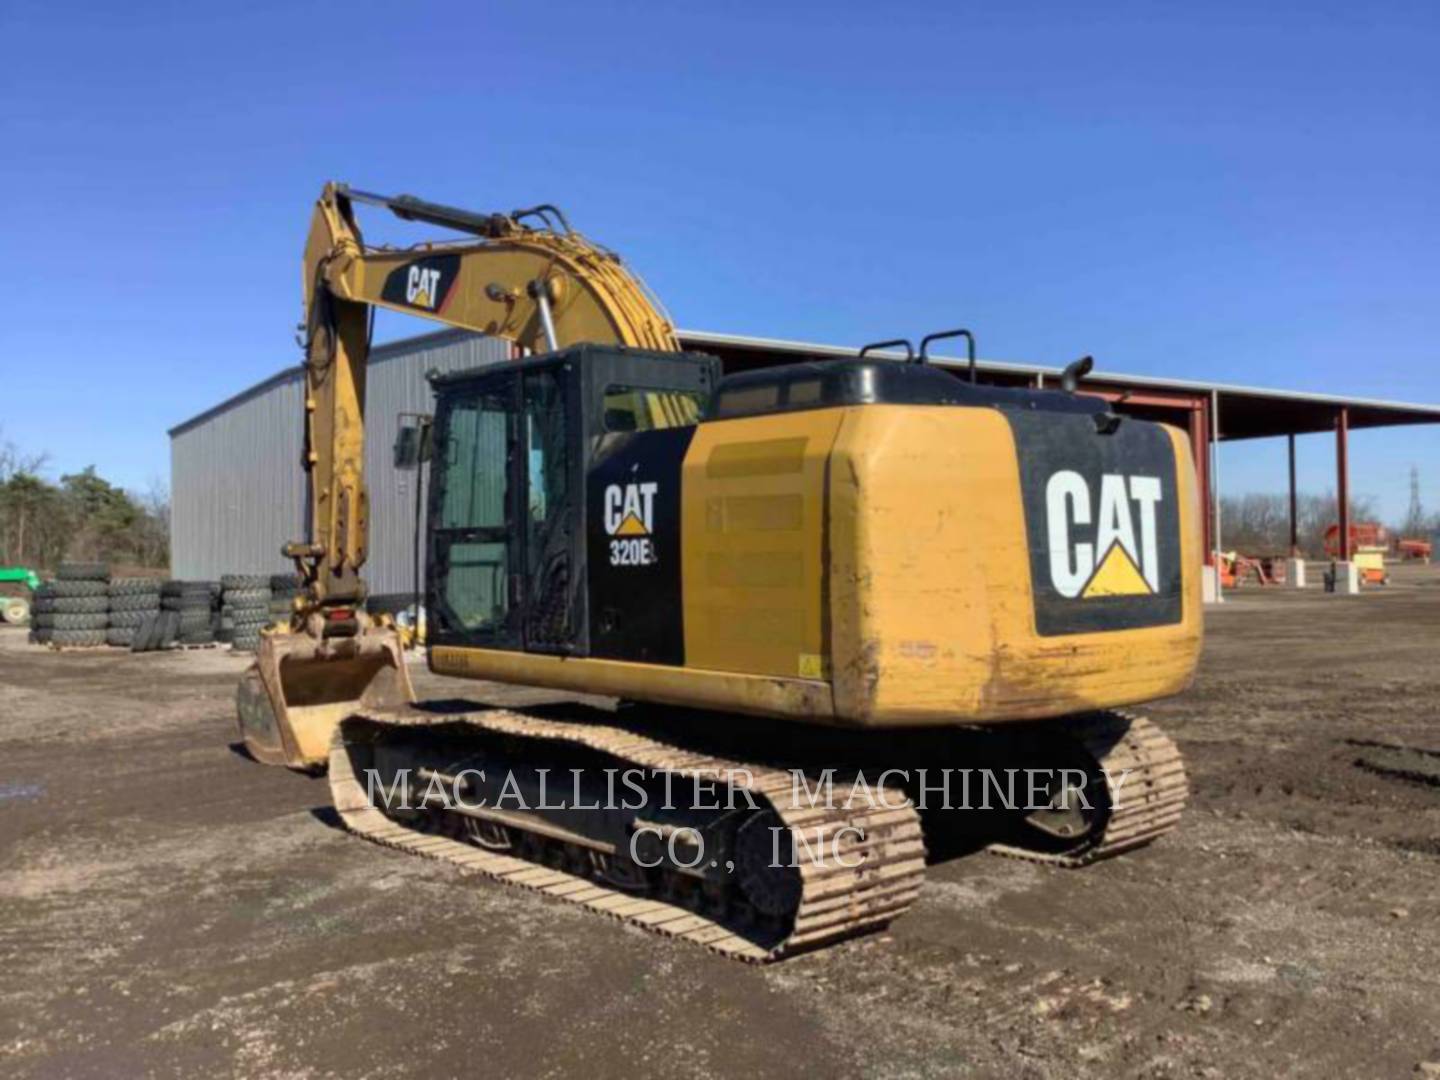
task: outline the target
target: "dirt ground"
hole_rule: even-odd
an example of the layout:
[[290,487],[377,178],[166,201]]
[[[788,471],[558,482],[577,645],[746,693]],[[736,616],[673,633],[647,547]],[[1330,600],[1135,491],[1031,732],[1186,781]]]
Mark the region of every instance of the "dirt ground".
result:
[[[60,654],[27,646],[20,631],[0,633],[0,1074],[23,1076],[572,1076],[704,1075],[1402,1077],[1440,1060],[1440,787],[1424,781],[1440,747],[1440,568],[1402,569],[1393,587],[1357,597],[1253,591],[1209,612],[1203,672],[1191,692],[1146,710],[1176,737],[1190,762],[1195,799],[1179,831],[1148,849],[1081,871],[1052,870],[984,854],[933,865],[919,904],[885,933],[767,967],[748,967],[557,903],[362,842],[330,824],[324,781],[256,765],[233,751],[232,695],[243,660],[218,651],[136,655],[107,651]],[[514,690],[437,679],[415,669],[421,694],[514,701]]]

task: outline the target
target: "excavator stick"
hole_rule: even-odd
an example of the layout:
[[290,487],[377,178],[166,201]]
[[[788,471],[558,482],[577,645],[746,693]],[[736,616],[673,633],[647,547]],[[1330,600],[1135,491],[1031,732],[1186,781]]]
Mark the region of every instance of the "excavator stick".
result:
[[333,733],[343,719],[355,713],[403,707],[416,700],[397,633],[391,627],[370,626],[354,636],[323,639],[279,629],[263,634],[255,664],[247,671],[236,694],[240,735],[249,754],[259,762],[321,772],[327,763]]

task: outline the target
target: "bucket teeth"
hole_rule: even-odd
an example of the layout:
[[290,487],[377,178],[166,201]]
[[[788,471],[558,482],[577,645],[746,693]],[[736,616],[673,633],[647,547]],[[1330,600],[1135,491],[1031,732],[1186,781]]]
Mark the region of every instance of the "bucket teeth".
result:
[[249,754],[258,761],[308,771],[324,768],[333,731],[343,717],[366,707],[397,708],[415,700],[399,638],[390,628],[366,623],[358,635],[335,642],[319,641],[304,634],[263,633],[254,664],[247,670],[236,696],[239,735]]

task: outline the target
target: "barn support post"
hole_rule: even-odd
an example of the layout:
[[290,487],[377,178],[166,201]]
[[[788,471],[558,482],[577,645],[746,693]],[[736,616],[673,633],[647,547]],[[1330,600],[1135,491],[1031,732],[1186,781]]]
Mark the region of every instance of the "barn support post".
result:
[[1335,420],[1337,467],[1337,519],[1338,532],[1336,547],[1338,558],[1334,565],[1334,592],[1339,593],[1355,593],[1359,590],[1357,569],[1352,560],[1353,553],[1351,549],[1348,452],[1349,418],[1348,406],[1341,405],[1338,409]]
[[1221,498],[1218,456],[1219,432],[1219,402],[1218,391],[1211,391],[1208,400],[1208,440],[1207,475],[1208,501],[1206,505],[1207,558],[1208,565],[1204,570],[1204,600],[1208,603],[1222,603],[1224,598],[1220,580],[1221,558]]
[[1337,478],[1337,512],[1339,529],[1338,542],[1339,558],[1343,561],[1349,561],[1353,553],[1350,546],[1350,511],[1349,494],[1348,439],[1349,424],[1348,407],[1342,405],[1338,411],[1336,422]]
[[1298,538],[1297,490],[1296,467],[1296,452],[1295,435],[1292,433],[1287,436],[1288,446],[1288,497],[1289,553],[1292,558],[1299,555]]
[[1286,566],[1286,584],[1292,588],[1304,588],[1306,584],[1306,566],[1298,544],[1298,508],[1296,454],[1296,437],[1293,432],[1287,435],[1288,449],[1288,502],[1289,548]]

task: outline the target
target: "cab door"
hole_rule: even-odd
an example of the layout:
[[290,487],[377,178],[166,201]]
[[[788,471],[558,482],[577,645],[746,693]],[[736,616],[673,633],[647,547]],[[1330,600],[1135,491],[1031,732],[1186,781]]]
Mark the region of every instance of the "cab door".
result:
[[506,370],[444,390],[437,413],[429,556],[427,563],[428,637],[432,643],[463,644],[516,649],[521,643],[518,597],[514,593],[518,570],[517,500],[516,477],[519,380],[516,373]]
[[563,361],[526,370],[521,374],[516,489],[524,494],[516,562],[524,577],[515,587],[523,608],[520,620],[524,649],[529,652],[574,653],[583,619],[583,553],[579,503],[580,425],[573,364]]
[[579,621],[576,610],[578,512],[574,499],[577,444],[572,364],[555,362],[508,367],[444,386],[437,410],[437,474],[432,489],[429,574],[430,640],[435,643],[542,652],[572,653]]

